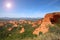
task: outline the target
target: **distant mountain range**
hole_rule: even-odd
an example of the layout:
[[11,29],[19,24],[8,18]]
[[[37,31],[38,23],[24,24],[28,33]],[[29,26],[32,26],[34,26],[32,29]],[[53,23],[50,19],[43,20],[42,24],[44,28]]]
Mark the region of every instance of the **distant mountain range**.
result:
[[23,18],[25,17],[17,18],[13,18],[5,17],[1,17],[0,20],[35,20],[42,19],[38,17],[39,18]]

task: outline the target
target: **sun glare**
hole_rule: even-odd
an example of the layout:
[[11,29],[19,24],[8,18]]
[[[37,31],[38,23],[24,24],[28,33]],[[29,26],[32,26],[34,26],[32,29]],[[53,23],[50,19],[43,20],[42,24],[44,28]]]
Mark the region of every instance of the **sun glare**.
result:
[[5,7],[6,5],[6,8],[11,8],[12,6],[12,4],[10,3],[6,3]]

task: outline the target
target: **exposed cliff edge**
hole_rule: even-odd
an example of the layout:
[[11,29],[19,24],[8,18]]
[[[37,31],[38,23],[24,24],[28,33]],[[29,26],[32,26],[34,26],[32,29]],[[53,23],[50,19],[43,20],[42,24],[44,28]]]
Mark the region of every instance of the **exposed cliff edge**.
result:
[[52,12],[54,13],[49,13],[45,15],[43,20],[42,21],[41,25],[37,28],[34,30],[33,34],[37,34],[38,36],[39,32],[45,33],[49,31],[47,30],[49,29],[47,25],[54,25],[56,23],[60,23],[59,21],[60,17],[60,12]]

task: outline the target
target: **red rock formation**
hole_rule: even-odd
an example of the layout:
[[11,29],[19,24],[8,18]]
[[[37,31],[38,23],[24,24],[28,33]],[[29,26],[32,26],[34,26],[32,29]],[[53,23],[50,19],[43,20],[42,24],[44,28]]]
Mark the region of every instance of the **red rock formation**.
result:
[[35,30],[33,33],[33,34],[37,34],[38,36],[39,32],[45,33],[48,32],[48,28],[49,30],[48,25],[52,25],[56,23],[60,23],[58,20],[60,19],[60,12],[53,12],[55,13],[50,13],[46,14],[43,20],[42,19],[42,23],[40,27],[36,29]]
[[36,27],[37,25],[41,25],[42,21],[42,19],[39,19],[39,20],[32,22],[32,27]]
[[23,33],[25,31],[23,27],[20,31],[20,33]]
[[0,22],[0,27],[3,27],[5,24],[5,22],[1,21]]
[[9,27],[11,28],[8,28],[8,31],[10,31],[14,28]]

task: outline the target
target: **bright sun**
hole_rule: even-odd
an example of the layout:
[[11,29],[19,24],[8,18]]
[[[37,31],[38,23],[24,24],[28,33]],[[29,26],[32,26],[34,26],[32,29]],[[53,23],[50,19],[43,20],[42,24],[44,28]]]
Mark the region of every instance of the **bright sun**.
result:
[[6,3],[6,8],[11,8],[12,6],[12,4],[10,3]]

